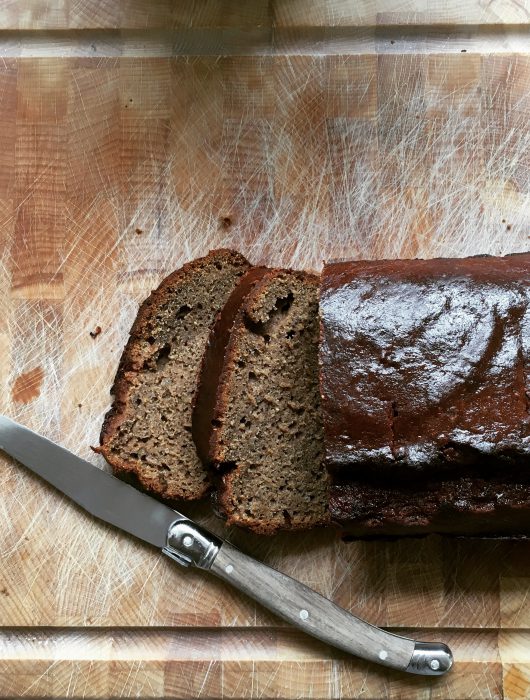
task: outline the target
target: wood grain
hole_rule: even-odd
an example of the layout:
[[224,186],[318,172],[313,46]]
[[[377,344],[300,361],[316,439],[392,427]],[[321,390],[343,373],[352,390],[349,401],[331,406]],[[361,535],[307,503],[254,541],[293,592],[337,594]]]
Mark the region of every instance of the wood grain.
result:
[[[451,674],[440,678],[422,678],[410,676],[351,658],[291,629],[231,630],[154,630],[133,628],[129,630],[5,630],[0,636],[0,698],[8,698],[22,693],[25,697],[72,697],[213,698],[367,698],[371,700],[421,698],[468,700],[502,697],[503,679],[508,681],[506,698],[526,697],[520,693],[528,659],[528,637],[516,632],[503,633],[499,641],[496,632],[486,630],[479,638],[476,633],[459,630],[447,633],[447,639],[461,661]],[[426,638],[434,632],[426,629],[421,635]],[[499,655],[499,642],[504,666]]]
[[[529,45],[513,37],[527,37],[529,26],[527,2],[301,2],[152,2],[87,2],[30,2],[1,5],[0,52],[0,410],[105,468],[93,453],[116,366],[139,302],[173,269],[216,246],[236,246],[255,263],[319,269],[323,258],[500,254],[526,250],[530,239]],[[226,529],[203,504],[182,509],[241,547],[373,623],[453,644],[457,663],[449,677],[435,682],[405,678],[342,656],[302,636],[224,584],[199,572],[182,571],[147,547],[93,521],[20,466],[2,457],[0,466],[0,696],[59,697],[226,697],[529,698],[530,543],[432,538],[414,542],[344,543],[329,531],[264,538]],[[446,29],[456,22],[467,27],[448,37]],[[191,46],[210,55],[180,55]],[[231,47],[235,55],[216,55]]]
[[530,10],[527,0],[499,0],[493,3],[484,3],[479,0],[446,0],[435,4],[426,0],[335,0],[326,4],[315,0],[257,0],[242,4],[236,0],[204,0],[185,4],[177,0],[152,0],[148,12],[142,0],[80,0],[76,2],[61,0],[51,3],[46,0],[26,0],[23,9],[13,0],[7,0],[0,9],[0,21],[2,29],[10,30],[69,29],[153,29],[171,27],[236,27],[253,28],[269,25],[302,27],[368,25],[387,22],[407,24],[501,24],[524,23],[529,20]]

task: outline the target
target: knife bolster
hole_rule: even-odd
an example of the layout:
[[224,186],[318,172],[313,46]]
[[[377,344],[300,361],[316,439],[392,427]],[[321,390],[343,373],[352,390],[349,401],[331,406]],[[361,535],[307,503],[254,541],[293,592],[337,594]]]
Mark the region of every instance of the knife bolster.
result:
[[177,520],[169,526],[166,545],[161,551],[181,565],[187,567],[192,566],[206,570],[210,569],[223,541],[204,528],[188,520]]

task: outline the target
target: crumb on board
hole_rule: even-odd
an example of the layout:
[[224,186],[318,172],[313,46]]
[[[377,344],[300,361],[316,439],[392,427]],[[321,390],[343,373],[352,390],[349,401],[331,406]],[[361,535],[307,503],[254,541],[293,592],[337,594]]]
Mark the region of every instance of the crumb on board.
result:
[[94,329],[95,330],[90,331],[90,335],[92,338],[96,338],[100,333],[101,335],[102,330],[101,326],[97,325]]
[[222,216],[220,220],[222,228],[227,229],[232,225],[232,220],[230,216]]
[[139,235],[143,233],[144,232],[144,230],[138,227],[135,229],[135,233]]

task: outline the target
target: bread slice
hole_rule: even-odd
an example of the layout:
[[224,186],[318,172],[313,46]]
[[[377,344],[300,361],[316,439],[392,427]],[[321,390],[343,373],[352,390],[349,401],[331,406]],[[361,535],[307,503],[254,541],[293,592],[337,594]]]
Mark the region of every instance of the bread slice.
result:
[[260,281],[269,269],[262,267],[251,267],[240,279],[223,308],[217,315],[215,322],[210,331],[208,342],[202,359],[199,382],[193,404],[192,425],[192,433],[198,454],[204,464],[211,464],[211,457],[210,453],[214,419],[215,420],[218,389],[223,371],[226,350],[230,339],[235,320],[245,299],[256,283]]
[[187,264],[167,277],[141,306],[130,333],[130,337],[122,356],[111,393],[114,398],[112,406],[106,416],[101,433],[99,451],[112,466],[116,474],[133,478],[142,487],[165,499],[197,499],[205,495],[211,485],[211,481],[196,452],[191,433],[192,401],[197,387],[200,365],[210,330],[216,316],[243,275],[251,265],[238,252],[222,249]]
[[323,436],[318,379],[318,278],[310,274],[285,270],[267,270],[244,299],[233,323],[219,384],[209,444],[210,459],[223,473],[218,493],[219,503],[230,524],[236,524],[262,534],[271,534],[283,529],[301,529],[328,523],[328,479],[323,463]]

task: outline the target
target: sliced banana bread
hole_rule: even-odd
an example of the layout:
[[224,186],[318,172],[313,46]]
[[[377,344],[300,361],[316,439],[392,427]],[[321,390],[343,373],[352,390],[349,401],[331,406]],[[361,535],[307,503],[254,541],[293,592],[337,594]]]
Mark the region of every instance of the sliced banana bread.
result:
[[244,299],[233,323],[219,383],[208,448],[210,458],[222,473],[218,496],[220,505],[230,524],[237,524],[259,533],[272,534],[281,529],[300,529],[328,523],[328,476],[323,464],[323,436],[318,379],[318,278],[310,274],[285,270],[267,270]]
[[211,330],[201,365],[200,378],[193,404],[192,425],[192,434],[199,456],[205,465],[211,463],[210,454],[213,426],[215,415],[219,383],[223,369],[226,349],[228,345],[234,323],[245,298],[250,292],[255,284],[266,274],[268,268],[260,267],[251,267],[240,279],[223,308],[217,315],[215,322]]
[[106,416],[101,433],[99,451],[112,466],[116,474],[132,476],[144,488],[165,499],[196,499],[202,497],[210,488],[210,479],[197,454],[191,435],[192,403],[197,385],[200,366],[211,327],[219,310],[223,307],[236,285],[250,266],[246,259],[237,252],[222,249],[187,264],[166,278],[141,306],[130,333],[130,337],[122,356],[112,390],[113,404]]

